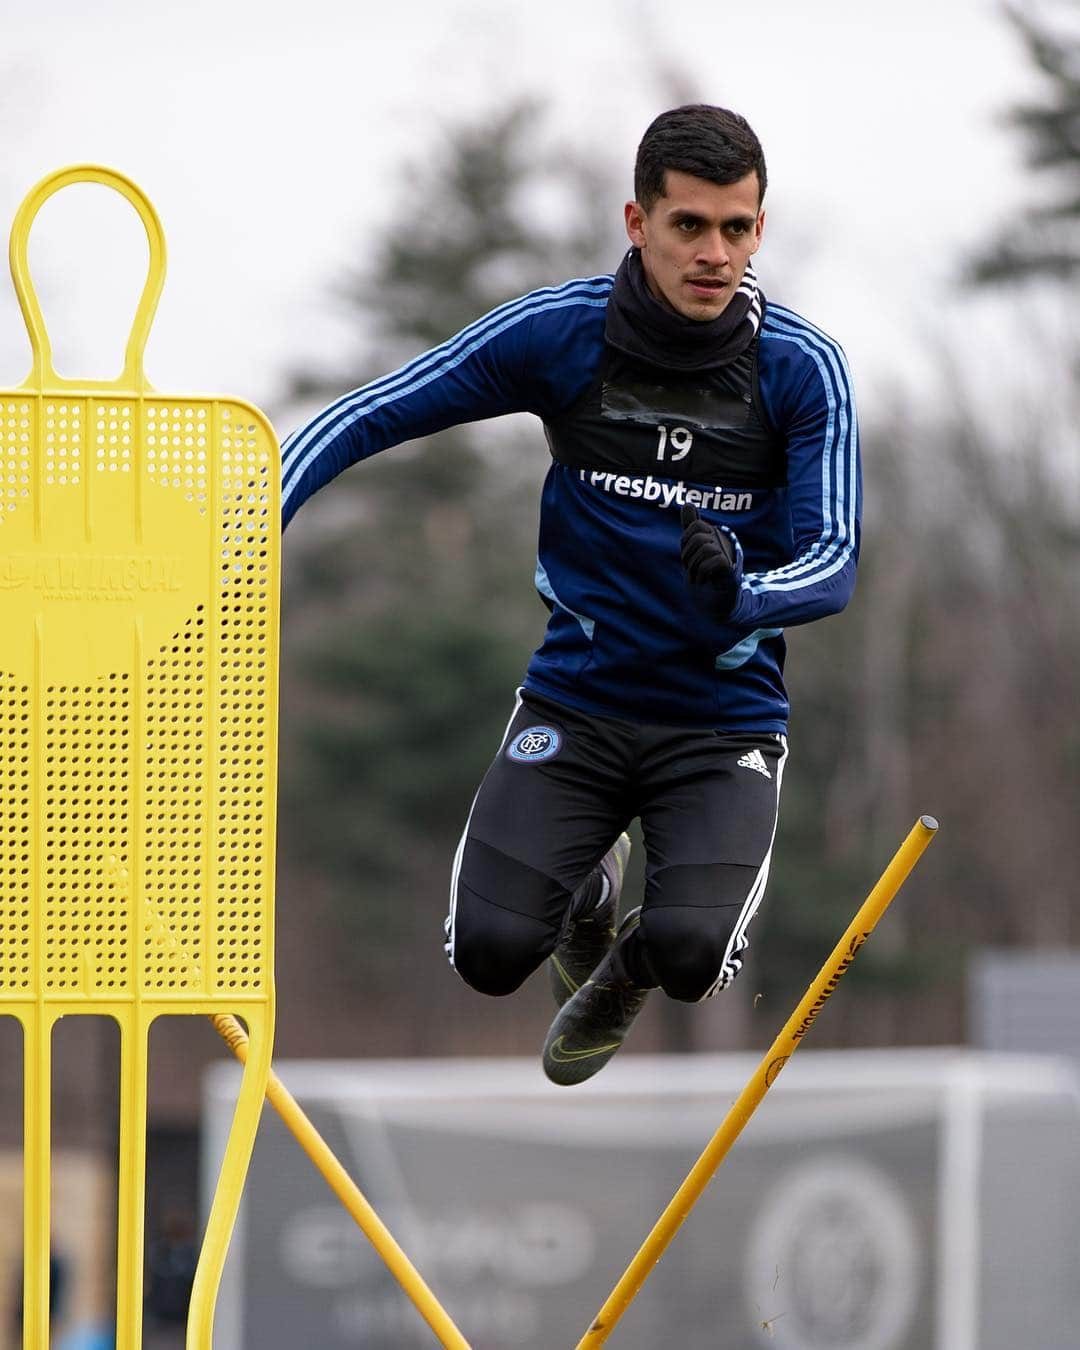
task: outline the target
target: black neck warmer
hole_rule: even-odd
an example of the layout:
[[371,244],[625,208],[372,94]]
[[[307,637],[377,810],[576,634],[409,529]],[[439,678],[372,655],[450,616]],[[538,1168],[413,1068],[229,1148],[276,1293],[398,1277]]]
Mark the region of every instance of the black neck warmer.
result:
[[764,301],[751,266],[747,265],[742,281],[724,310],[715,320],[695,321],[674,312],[655,298],[647,285],[639,249],[631,248],[618,269],[606,313],[605,339],[610,346],[650,365],[671,370],[693,372],[725,366],[736,360],[752,342],[759,328]]

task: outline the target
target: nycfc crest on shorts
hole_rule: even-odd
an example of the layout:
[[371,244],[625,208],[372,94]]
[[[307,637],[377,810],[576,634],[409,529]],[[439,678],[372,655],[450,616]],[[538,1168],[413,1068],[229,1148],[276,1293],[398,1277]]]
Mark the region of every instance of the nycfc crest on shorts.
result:
[[561,735],[554,727],[539,725],[528,728],[517,735],[510,744],[506,752],[509,758],[518,762],[541,762],[553,758],[561,747]]

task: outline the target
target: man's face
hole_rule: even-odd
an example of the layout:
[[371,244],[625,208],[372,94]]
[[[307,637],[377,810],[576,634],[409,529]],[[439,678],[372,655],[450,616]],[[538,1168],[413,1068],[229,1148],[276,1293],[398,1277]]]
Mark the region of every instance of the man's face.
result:
[[759,204],[759,183],[755,172],[729,185],[718,185],[677,170],[665,173],[665,191],[647,213],[638,202],[626,203],[625,214],[627,233],[632,243],[640,249],[647,284],[655,297],[677,313],[693,320],[714,320],[726,307],[742,280],[749,259],[760,246],[766,216]]

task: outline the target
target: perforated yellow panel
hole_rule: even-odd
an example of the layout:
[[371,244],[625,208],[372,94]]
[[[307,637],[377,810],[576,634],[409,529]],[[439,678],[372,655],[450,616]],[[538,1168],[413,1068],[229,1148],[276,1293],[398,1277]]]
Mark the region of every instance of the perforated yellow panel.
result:
[[[214,1299],[269,1071],[273,1024],[273,893],[280,451],[263,414],[239,400],[157,394],[145,381],[141,355],[164,272],[164,243],[154,210],[133,183],[110,171],[89,166],[57,173],[36,187],[21,207],[12,236],[12,271],[35,353],[32,375],[21,389],[0,392],[0,1012],[18,1015],[26,1031],[25,1346],[43,1350],[48,1344],[50,1033],[59,1016],[97,1012],[115,1017],[121,1028],[121,1114],[117,1342],[125,1350],[140,1346],[147,1042],[149,1023],[161,1013],[240,1013],[251,1032],[251,1052],[196,1280],[187,1344],[209,1347]],[[121,191],[141,214],[150,244],[150,271],[119,380],[96,383],[59,378],[26,266],[26,240],[33,215],[58,187],[93,180]]]
[[[0,493],[3,508],[0,512],[0,526],[18,506],[30,506],[30,450],[33,431],[32,418],[35,406],[24,400],[10,398],[0,403],[0,471],[3,489]],[[0,584],[5,584],[1,577]]]
[[22,894],[41,897],[38,926],[12,960],[9,927],[0,934],[0,998],[42,995],[66,1002],[140,996],[167,1001],[264,996],[269,975],[266,929],[272,890],[272,817],[276,695],[278,460],[273,436],[260,414],[238,402],[131,400],[125,403],[71,398],[14,404],[17,466],[15,511],[4,511],[0,552],[0,670],[5,755],[0,778],[0,872],[19,881],[1,900],[5,914]]
[[0,673],[0,991],[0,995],[26,995],[31,989],[31,937],[33,882],[31,751],[33,747],[29,688]]

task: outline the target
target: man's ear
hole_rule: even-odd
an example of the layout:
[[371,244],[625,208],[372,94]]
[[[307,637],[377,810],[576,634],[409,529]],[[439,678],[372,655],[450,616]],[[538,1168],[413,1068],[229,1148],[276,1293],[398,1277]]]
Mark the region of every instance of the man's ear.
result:
[[646,242],[644,228],[646,213],[638,202],[626,202],[624,209],[624,215],[627,235],[631,243],[636,247],[640,248],[644,247]]
[[751,254],[756,253],[761,246],[765,225],[766,214],[763,208],[759,213],[755,225],[755,237],[753,246],[751,250]]

